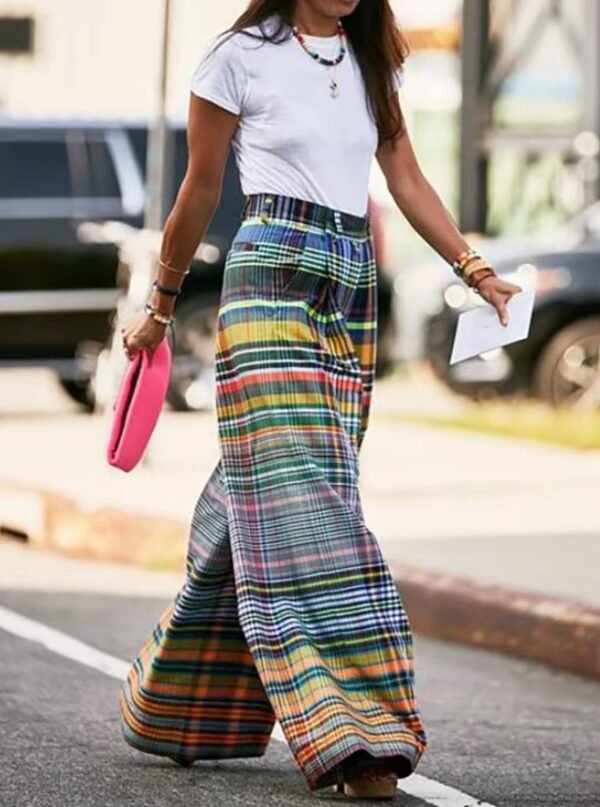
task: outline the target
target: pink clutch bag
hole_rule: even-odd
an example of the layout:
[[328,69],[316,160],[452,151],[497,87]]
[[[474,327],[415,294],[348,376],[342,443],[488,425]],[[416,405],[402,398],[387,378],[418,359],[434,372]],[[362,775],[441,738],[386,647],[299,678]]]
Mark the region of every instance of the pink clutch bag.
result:
[[107,457],[109,464],[127,472],[133,469],[143,456],[157,421],[165,399],[171,372],[172,356],[168,341],[164,338],[155,350],[151,361],[148,350],[139,351],[130,363],[121,382],[113,408],[113,417],[107,450]]

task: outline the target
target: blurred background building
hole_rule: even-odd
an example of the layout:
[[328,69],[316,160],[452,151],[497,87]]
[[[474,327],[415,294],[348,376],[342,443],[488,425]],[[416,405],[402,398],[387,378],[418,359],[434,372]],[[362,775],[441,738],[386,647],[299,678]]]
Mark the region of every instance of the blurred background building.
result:
[[[534,237],[549,236],[572,222],[598,199],[600,180],[600,4],[593,0],[395,0],[391,3],[412,44],[402,101],[415,149],[426,174],[469,238],[501,236],[490,248],[492,258],[501,258],[521,243],[526,254]],[[136,226],[142,223],[140,201],[145,208],[145,222],[157,228],[168,210],[185,166],[184,139],[190,75],[212,37],[229,26],[246,5],[245,0],[224,0],[216,5],[190,0],[125,0],[116,5],[108,0],[52,0],[0,0],[0,126],[22,121],[31,131],[52,121],[83,120],[113,127],[144,127],[161,116],[180,132],[181,148],[174,145],[175,133],[155,130],[147,150],[144,135],[127,132],[137,159],[137,167],[115,164],[114,175],[99,147],[89,174],[98,177],[107,219],[116,208],[105,200],[126,175],[130,181],[117,209]],[[383,176],[374,161],[370,193],[378,212],[378,241],[383,273],[393,285],[395,336],[387,336],[386,363],[409,362],[428,354],[427,322],[440,312],[445,288],[453,278],[450,269],[412,229],[390,199]],[[11,157],[3,169],[0,154],[0,206],[10,211],[9,236],[15,226],[14,204],[1,182],[17,170]],[[107,154],[124,154],[122,132],[106,137]],[[236,217],[232,216],[218,246],[222,249],[233,231]],[[70,170],[78,161],[73,143],[67,147]],[[76,214],[81,220],[90,206],[80,201]],[[167,144],[165,165],[159,162],[163,141]],[[165,188],[162,197],[156,190],[163,176]],[[87,217],[99,219],[97,207]],[[42,169],[32,160],[32,172]],[[42,165],[49,172],[49,158]]]
[[[596,156],[600,117],[599,66],[600,12],[597,0],[467,0],[463,10],[462,0],[425,0],[419,4],[397,0],[392,4],[410,37],[412,52],[403,96],[413,124],[413,136],[432,181],[469,229],[488,229],[492,232],[518,231],[563,219],[598,192],[597,164],[578,165],[579,158]],[[124,0],[117,6],[108,0],[89,3],[73,0],[1,0],[0,5],[0,115],[146,118],[156,113],[165,0]],[[174,119],[186,117],[189,78],[197,60],[213,36],[228,26],[246,4],[241,0],[210,4],[187,0],[172,0],[166,113]],[[465,112],[462,171],[468,192],[459,203],[460,109]],[[489,209],[482,210],[482,198],[477,192],[489,174]],[[463,70],[460,61],[462,16],[466,21]],[[529,177],[523,189],[523,168]]]

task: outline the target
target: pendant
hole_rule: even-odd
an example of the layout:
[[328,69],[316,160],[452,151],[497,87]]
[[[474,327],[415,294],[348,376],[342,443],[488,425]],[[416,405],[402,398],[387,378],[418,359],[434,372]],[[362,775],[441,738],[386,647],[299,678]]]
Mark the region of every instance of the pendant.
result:
[[334,80],[331,80],[330,85],[330,91],[331,97],[335,98],[338,97],[339,93],[339,87],[338,83]]

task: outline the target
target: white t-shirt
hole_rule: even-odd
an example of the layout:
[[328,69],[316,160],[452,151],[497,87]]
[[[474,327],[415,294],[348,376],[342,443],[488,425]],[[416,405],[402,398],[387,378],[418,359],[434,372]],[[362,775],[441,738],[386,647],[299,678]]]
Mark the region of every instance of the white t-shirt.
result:
[[[350,43],[344,58],[337,68],[338,97],[333,98],[330,93],[331,70],[310,58],[295,37],[278,44],[256,40],[239,32],[221,35],[206,51],[192,76],[190,90],[241,117],[232,142],[240,177],[242,192],[246,195],[265,192],[295,197],[361,216],[367,212],[369,175],[377,143],[377,127],[367,103],[364,81]],[[335,57],[339,52],[339,37],[319,37],[306,35],[305,39],[310,48],[327,58]],[[400,68],[393,77],[396,89],[403,83],[403,72]],[[274,25],[278,20],[271,16],[266,25]],[[258,25],[246,29],[259,34]],[[213,51],[213,46],[222,40],[226,41]]]

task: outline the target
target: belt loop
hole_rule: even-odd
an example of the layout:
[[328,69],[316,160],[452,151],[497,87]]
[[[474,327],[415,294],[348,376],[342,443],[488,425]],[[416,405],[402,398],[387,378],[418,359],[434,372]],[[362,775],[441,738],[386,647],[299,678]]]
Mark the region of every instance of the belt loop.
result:
[[340,211],[336,209],[335,211],[334,209],[334,219],[335,227],[337,232],[343,232],[342,219]]
[[267,195],[263,200],[261,211],[260,218],[263,223],[267,223],[269,219],[271,213],[271,209],[273,204],[273,199],[271,195]]

